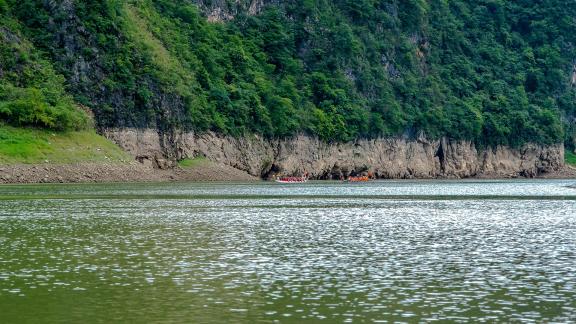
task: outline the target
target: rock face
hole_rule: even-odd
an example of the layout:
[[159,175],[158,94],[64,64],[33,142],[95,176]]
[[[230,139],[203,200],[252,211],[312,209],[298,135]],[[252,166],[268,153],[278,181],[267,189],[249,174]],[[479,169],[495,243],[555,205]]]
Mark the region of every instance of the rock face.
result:
[[234,17],[240,13],[246,13],[250,15],[257,15],[263,10],[265,6],[274,4],[275,5],[280,5],[283,1],[275,0],[237,0],[233,1],[221,0],[192,0],[192,2],[198,5],[198,6],[210,22],[222,22],[234,19]]
[[235,138],[212,133],[175,132],[168,134],[149,129],[108,129],[103,131],[103,135],[114,141],[141,162],[153,165],[158,168],[169,168],[179,159],[203,156],[213,161],[245,171],[252,175],[266,178],[276,174],[297,175],[308,172],[313,179],[338,179],[343,176],[371,173],[379,178],[398,179],[421,178],[461,178],[478,176],[495,177],[533,177],[561,170],[564,166],[564,145],[543,146],[528,144],[518,150],[500,146],[479,150],[470,141],[430,140],[423,138],[411,140],[400,138],[363,139],[348,143],[326,143],[312,137],[301,135],[289,139],[269,140],[253,135],[240,138]]

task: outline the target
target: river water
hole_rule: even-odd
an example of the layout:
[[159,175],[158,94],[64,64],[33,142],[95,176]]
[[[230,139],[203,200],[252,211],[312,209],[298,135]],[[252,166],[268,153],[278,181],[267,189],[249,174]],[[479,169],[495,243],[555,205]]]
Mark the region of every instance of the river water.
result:
[[47,322],[107,323],[114,322],[209,323],[347,323],[452,321],[465,323],[477,321],[576,322],[576,190],[568,187],[576,181],[558,180],[501,181],[387,181],[358,184],[326,182],[286,185],[271,183],[42,185],[0,186],[0,323]]

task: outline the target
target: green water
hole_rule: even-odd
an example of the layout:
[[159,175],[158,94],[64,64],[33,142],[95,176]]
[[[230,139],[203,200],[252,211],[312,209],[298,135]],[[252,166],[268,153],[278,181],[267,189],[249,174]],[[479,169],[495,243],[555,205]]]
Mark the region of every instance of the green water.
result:
[[202,323],[318,323],[428,322],[436,320],[467,323],[477,321],[576,322],[576,190],[568,187],[576,181],[554,180],[526,180],[520,181],[388,181],[358,184],[346,184],[326,182],[286,185],[267,183],[64,185],[0,186],[0,323],[99,323],[122,322]]

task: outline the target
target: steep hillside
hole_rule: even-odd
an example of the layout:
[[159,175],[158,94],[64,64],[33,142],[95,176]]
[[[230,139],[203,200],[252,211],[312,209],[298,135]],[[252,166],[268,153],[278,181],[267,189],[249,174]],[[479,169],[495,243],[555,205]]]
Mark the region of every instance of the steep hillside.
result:
[[[576,63],[575,31],[576,2],[556,0],[534,1],[468,0],[446,1],[398,0],[251,0],[231,1],[109,0],[87,1],[59,0],[0,0],[2,54],[0,58],[0,118],[12,124],[27,124],[55,128],[79,127],[85,123],[76,106],[89,107],[98,128],[122,127],[155,128],[164,133],[177,129],[214,132],[235,136],[255,132],[266,137],[284,137],[304,132],[328,141],[347,141],[357,138],[405,135],[413,138],[422,133],[432,139],[444,136],[457,140],[472,140],[481,146],[502,144],[516,147],[528,142],[549,144],[565,142],[574,146]],[[26,118],[14,117],[22,101],[37,103],[33,107],[43,107],[41,116]]]
[[[18,126],[32,126],[57,130],[79,130],[89,127],[89,116],[75,104],[73,98],[65,92],[64,78],[55,72],[50,61],[46,60],[38,50],[24,37],[20,31],[22,27],[16,20],[3,16],[0,22],[0,127],[2,121]],[[0,12],[7,10],[6,5],[0,2]]]

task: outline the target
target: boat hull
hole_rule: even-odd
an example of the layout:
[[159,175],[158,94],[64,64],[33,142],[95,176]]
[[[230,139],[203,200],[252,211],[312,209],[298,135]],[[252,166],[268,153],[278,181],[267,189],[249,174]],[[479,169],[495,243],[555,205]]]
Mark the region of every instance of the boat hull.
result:
[[294,181],[284,180],[275,180],[275,182],[285,184],[292,184],[305,183],[309,180]]

